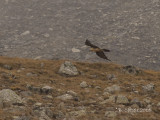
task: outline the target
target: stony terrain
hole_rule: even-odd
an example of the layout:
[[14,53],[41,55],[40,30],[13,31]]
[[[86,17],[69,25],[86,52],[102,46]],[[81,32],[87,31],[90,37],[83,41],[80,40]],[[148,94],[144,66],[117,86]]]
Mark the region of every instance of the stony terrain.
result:
[[110,59],[118,64],[132,65],[147,69],[160,70],[160,33],[160,0],[0,0],[0,55],[4,56],[34,58],[57,59],[66,59],[82,61],[100,61],[106,62],[99,58],[94,54],[88,52],[88,48],[84,47],[84,42],[87,37],[90,40],[101,47],[110,49],[112,53],[106,54]]
[[111,63],[94,63],[80,62],[64,60],[36,60],[20,58],[16,58],[0,57],[0,120],[160,120],[160,72],[145,70],[137,68],[133,66],[124,66]]

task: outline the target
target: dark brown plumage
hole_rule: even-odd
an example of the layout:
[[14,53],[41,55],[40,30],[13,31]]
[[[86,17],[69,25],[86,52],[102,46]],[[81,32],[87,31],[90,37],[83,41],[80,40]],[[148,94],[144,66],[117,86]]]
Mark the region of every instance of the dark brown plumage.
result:
[[104,53],[105,52],[110,52],[110,50],[106,49],[102,49],[97,46],[92,44],[89,40],[86,40],[85,43],[85,45],[90,46],[92,48],[90,50],[94,52],[100,57],[107,60],[112,61],[106,57]]

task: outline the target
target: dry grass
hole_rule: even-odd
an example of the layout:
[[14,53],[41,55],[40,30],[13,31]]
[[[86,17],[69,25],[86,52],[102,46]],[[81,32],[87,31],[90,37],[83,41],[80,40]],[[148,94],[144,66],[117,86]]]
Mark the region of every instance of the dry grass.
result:
[[[61,64],[65,61],[63,60],[37,60],[20,58],[16,58],[0,57],[0,89],[10,88],[15,91],[19,94],[18,90],[19,91],[27,91],[26,85],[29,84],[35,86],[43,86],[47,85],[55,88],[57,92],[53,93],[52,96],[55,97],[64,93],[69,90],[72,90],[79,94],[81,100],[95,99],[97,98],[96,94],[102,95],[105,88],[112,85],[116,84],[122,87],[121,94],[127,95],[130,100],[135,97],[142,99],[146,96],[145,95],[137,94],[130,94],[130,88],[132,84],[137,84],[137,90],[141,91],[142,86],[150,83],[154,83],[156,87],[155,90],[158,93],[160,93],[160,79],[160,72],[156,71],[148,70],[142,70],[142,73],[138,75],[125,74],[120,70],[123,66],[112,63],[91,63],[71,61],[78,69],[82,74],[75,77],[66,77],[62,76],[57,73]],[[41,95],[34,94],[31,101],[33,102],[27,104],[31,106],[36,102],[46,103],[53,102],[53,100],[47,101],[42,99]],[[85,81],[92,87],[88,88],[89,94],[86,91],[86,89],[80,88],[80,82]],[[107,74],[114,74],[117,79],[112,81],[110,81],[106,78]],[[160,101],[160,96],[153,97],[152,96],[152,101],[156,103]],[[12,70],[9,70],[2,67],[6,64],[12,66]],[[105,110],[103,107],[101,111],[96,115],[99,116],[104,115]],[[29,77],[25,75],[30,72],[35,74],[38,76],[33,76]],[[59,104],[60,100],[54,99],[55,106]],[[5,115],[3,110],[0,110],[0,118]],[[75,106],[79,104],[78,103],[71,101]],[[134,118],[141,117],[142,114],[139,114]],[[100,89],[95,89],[95,86],[100,86]],[[143,113],[144,117],[148,115],[148,113]],[[91,119],[93,115],[85,117]],[[92,77],[92,75],[96,75],[98,77]],[[69,100],[66,104],[70,104]],[[22,70],[19,73],[18,70]],[[42,63],[44,66],[42,67]]]

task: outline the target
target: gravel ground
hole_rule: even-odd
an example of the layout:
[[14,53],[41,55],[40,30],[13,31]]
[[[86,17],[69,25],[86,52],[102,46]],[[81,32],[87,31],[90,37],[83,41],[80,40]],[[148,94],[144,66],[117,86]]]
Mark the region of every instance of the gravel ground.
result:
[[133,65],[147,69],[160,70],[160,33],[160,1],[158,0],[94,0],[31,0],[0,0],[0,55],[5,56],[15,57],[51,59],[69,59],[81,61],[106,62],[106,61],[99,58],[93,53],[89,52],[87,47],[84,45],[85,39],[89,39],[95,44],[103,48],[107,48],[111,50],[111,52],[106,54],[112,61],[118,64]]

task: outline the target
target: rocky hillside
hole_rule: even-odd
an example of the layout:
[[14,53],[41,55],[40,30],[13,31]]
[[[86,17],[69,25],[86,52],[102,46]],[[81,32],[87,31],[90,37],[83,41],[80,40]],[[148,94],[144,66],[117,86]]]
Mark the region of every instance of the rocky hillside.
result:
[[160,120],[160,88],[157,86],[160,86],[160,72],[139,69],[133,66],[125,66],[117,65],[113,63],[86,63],[73,61],[57,60],[37,60],[17,58],[0,57],[0,120]]
[[141,68],[146,69],[160,70],[160,46],[160,0],[0,0],[0,55],[4,56],[30,58],[53,59],[68,59],[78,61],[107,62],[99,58],[88,50],[84,45],[85,40],[88,39],[94,44],[100,47],[109,49],[111,52],[105,55],[113,61],[119,64],[128,65],[132,64]]

